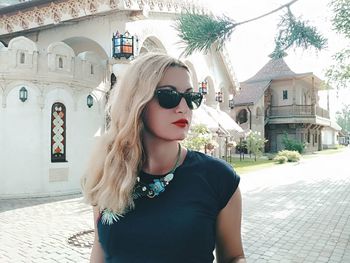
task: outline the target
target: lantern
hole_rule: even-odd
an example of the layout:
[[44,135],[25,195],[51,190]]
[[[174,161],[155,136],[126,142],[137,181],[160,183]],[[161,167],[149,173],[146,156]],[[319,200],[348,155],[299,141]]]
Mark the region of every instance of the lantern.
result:
[[222,92],[217,92],[216,95],[216,101],[220,102],[219,103],[223,102],[223,96]]
[[93,97],[89,94],[87,97],[87,105],[90,109],[93,105]]
[[112,53],[113,52],[112,56],[119,59],[123,57],[127,59],[134,55],[134,36],[130,36],[130,34],[127,30],[124,34],[120,34],[117,30],[116,34],[113,34],[112,43],[113,49]]
[[207,95],[207,90],[208,86],[207,88],[208,84],[207,81],[203,81],[199,83],[199,92],[205,95],[206,93]]
[[27,100],[28,96],[28,92],[26,88],[24,87],[22,87],[19,92],[19,99],[23,102],[25,102]]
[[234,101],[235,100],[231,99],[229,101],[229,108],[232,109],[234,108]]

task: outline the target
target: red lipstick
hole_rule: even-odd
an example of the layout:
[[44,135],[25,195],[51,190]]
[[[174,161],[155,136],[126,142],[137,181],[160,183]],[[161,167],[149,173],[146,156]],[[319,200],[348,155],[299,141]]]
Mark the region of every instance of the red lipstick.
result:
[[172,123],[173,124],[179,127],[183,128],[187,126],[188,125],[188,121],[185,119],[180,119]]

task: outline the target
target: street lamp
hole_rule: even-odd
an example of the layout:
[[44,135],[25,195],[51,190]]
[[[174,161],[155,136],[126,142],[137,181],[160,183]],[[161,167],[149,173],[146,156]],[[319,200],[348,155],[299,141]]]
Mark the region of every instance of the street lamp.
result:
[[24,87],[22,87],[19,91],[19,99],[23,102],[25,102],[27,100],[28,96],[28,92],[26,88]]

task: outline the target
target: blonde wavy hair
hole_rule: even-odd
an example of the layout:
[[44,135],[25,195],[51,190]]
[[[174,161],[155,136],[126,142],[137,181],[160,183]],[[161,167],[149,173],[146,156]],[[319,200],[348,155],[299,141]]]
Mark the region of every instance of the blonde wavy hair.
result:
[[82,187],[85,201],[91,205],[98,206],[100,210],[109,209],[115,213],[122,215],[128,210],[134,208],[134,202],[132,197],[133,189],[135,185],[137,176],[142,168],[145,159],[142,138],[142,134],[144,127],[142,119],[142,113],[147,103],[153,98],[156,87],[169,67],[182,67],[189,71],[186,65],[182,62],[165,54],[157,53],[148,53],[138,57],[128,67],[120,80],[114,88],[107,106],[107,110],[110,114],[110,126],[105,134],[100,137],[96,145],[89,162],[87,171],[82,178]]

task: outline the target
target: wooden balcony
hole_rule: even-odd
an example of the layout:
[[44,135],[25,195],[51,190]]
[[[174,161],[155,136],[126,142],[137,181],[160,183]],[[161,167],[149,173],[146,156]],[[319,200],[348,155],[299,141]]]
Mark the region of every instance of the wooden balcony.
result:
[[319,123],[325,125],[329,122],[330,116],[328,111],[318,106],[308,105],[286,105],[284,106],[270,106],[265,112],[265,123]]

